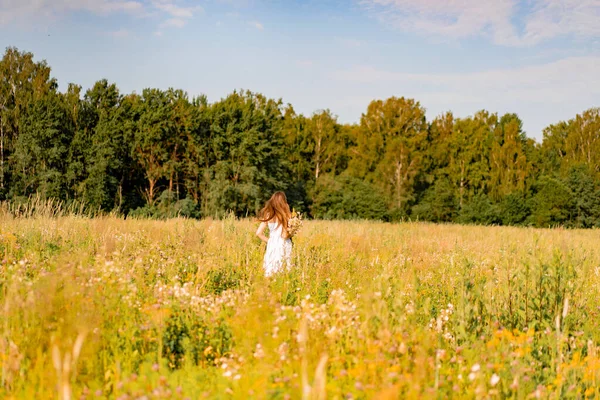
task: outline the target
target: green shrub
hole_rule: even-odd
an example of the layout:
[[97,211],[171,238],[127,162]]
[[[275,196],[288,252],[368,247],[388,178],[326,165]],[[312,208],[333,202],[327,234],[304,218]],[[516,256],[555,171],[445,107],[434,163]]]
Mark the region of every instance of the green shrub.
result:
[[206,363],[214,366],[214,361],[229,352],[233,346],[233,337],[231,329],[221,317],[210,321],[195,313],[187,313],[181,310],[177,310],[168,319],[163,336],[163,347],[162,356],[168,359],[168,364],[171,369],[179,369],[188,355],[195,365]]
[[188,198],[177,200],[174,192],[164,191],[154,203],[153,205],[148,205],[136,209],[130,212],[129,216],[135,218],[145,218],[164,219],[180,217],[193,218],[199,218],[200,214],[198,206],[192,199]]
[[239,288],[244,278],[244,274],[230,265],[225,267],[209,271],[207,277],[207,282],[205,288],[208,293],[218,295],[227,290]]

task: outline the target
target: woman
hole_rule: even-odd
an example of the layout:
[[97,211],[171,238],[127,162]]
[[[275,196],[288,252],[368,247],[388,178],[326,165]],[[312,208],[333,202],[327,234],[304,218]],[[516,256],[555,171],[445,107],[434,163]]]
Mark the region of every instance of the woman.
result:
[[[264,207],[260,212],[258,218],[261,223],[256,234],[263,242],[267,243],[267,248],[264,259],[264,267],[266,276],[270,276],[277,272],[281,271],[284,266],[289,268],[291,261],[292,243],[287,230],[288,221],[291,216],[290,208],[287,202],[287,198],[283,192],[276,192],[272,196],[266,203]],[[268,225],[269,231],[269,236],[268,238],[263,234]]]

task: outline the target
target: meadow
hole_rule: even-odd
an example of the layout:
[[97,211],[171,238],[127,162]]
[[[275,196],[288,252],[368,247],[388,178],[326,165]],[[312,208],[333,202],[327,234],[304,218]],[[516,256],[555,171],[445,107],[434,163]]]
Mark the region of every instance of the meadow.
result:
[[23,218],[4,212],[0,217],[0,399],[242,399],[551,398],[596,399],[600,394],[600,327],[600,231],[594,230],[541,229],[400,223],[307,221],[295,241],[294,267],[269,280],[262,275],[263,244],[253,235],[258,224],[250,220],[130,220],[109,216],[93,218],[39,215]]

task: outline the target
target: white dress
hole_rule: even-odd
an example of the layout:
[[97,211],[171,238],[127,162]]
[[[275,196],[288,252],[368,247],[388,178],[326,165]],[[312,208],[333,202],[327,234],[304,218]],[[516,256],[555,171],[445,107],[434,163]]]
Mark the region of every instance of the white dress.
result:
[[291,239],[284,239],[282,236],[282,225],[277,222],[268,222],[269,233],[269,237],[263,265],[264,267],[266,276],[271,276],[275,273],[280,271],[284,268],[290,267],[291,259],[292,243]]

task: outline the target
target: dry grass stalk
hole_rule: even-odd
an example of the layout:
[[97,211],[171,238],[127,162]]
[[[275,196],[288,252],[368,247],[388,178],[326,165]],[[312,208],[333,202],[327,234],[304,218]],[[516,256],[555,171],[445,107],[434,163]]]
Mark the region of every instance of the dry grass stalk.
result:
[[85,333],[81,332],[77,337],[71,351],[66,351],[61,358],[61,352],[57,343],[53,343],[52,348],[52,354],[53,364],[57,374],[57,387],[59,400],[72,400],[72,393],[71,382],[76,376],[76,365],[79,358],[85,337]]
[[21,367],[21,363],[23,356],[19,351],[18,346],[11,340],[3,338],[0,341],[0,361],[2,364],[2,386],[4,387],[11,388],[16,377],[19,375]]

